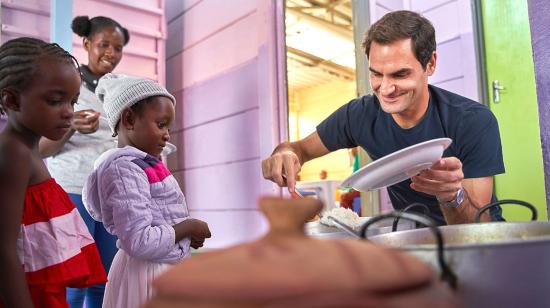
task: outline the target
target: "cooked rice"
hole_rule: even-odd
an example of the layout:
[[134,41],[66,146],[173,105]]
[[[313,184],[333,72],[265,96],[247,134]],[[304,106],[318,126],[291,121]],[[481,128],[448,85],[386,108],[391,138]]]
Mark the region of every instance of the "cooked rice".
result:
[[350,227],[357,228],[361,223],[360,219],[356,212],[346,208],[339,207],[337,208],[333,208],[330,212],[326,212],[321,219],[320,222],[325,225],[331,226],[335,226],[332,220],[329,220],[328,217],[331,216]]

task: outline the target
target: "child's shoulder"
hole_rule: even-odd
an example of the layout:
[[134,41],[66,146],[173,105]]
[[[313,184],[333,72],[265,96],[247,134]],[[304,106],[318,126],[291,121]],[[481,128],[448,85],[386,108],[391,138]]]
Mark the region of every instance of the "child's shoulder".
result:
[[112,149],[104,153],[95,161],[94,165],[95,169],[107,169],[111,168],[118,169],[129,169],[133,172],[146,172],[151,168],[158,168],[158,163],[163,164],[160,160],[153,157],[139,150],[129,146],[128,147]]
[[10,178],[12,177],[23,178],[27,176],[31,173],[31,164],[28,163],[36,158],[31,157],[35,155],[30,148],[22,142],[15,139],[4,136],[0,136],[0,176]]
[[19,160],[23,161],[30,158],[32,154],[32,150],[25,144],[16,138],[10,136],[0,135],[0,160],[4,161],[8,159],[15,161]]

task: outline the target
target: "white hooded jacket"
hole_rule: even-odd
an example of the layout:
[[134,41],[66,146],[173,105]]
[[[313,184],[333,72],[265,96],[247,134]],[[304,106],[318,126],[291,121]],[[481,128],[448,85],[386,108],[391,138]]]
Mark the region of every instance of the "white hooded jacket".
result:
[[118,237],[117,246],[131,256],[140,259],[155,262],[173,264],[190,255],[190,239],[186,238],[176,243],[174,225],[189,218],[188,211],[184,196],[176,180],[160,160],[131,146],[109,150],[100,156],[96,162],[95,169],[86,181],[83,191],[83,202],[91,217],[102,222],[108,232]]

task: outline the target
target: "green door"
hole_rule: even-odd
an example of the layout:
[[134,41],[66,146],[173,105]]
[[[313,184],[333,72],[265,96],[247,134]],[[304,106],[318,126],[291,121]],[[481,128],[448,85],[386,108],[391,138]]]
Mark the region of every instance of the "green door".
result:
[[[518,199],[532,203],[538,208],[539,220],[547,220],[547,214],[541,144],[540,139],[539,119],[534,74],[528,13],[527,0],[482,0],[482,12],[488,88],[491,109],[498,119],[501,135],[506,173],[495,177],[496,194],[498,199]],[[503,205],[504,217],[508,220],[526,220],[530,217],[527,210],[521,208],[517,208],[512,205]],[[496,79],[504,90],[500,91],[500,101],[495,103],[493,84]]]

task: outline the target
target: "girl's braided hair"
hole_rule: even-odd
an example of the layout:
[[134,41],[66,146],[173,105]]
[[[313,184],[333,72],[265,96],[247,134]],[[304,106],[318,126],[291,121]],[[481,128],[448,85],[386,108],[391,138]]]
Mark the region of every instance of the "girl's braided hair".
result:
[[[77,59],[55,43],[47,43],[39,39],[27,37],[22,37],[6,41],[0,48],[0,90],[10,87],[16,88],[18,90],[23,90],[28,86],[37,67],[35,61],[41,57],[50,57],[56,60],[74,65],[75,69],[79,70],[79,65]],[[0,104],[0,114],[5,112]]]

